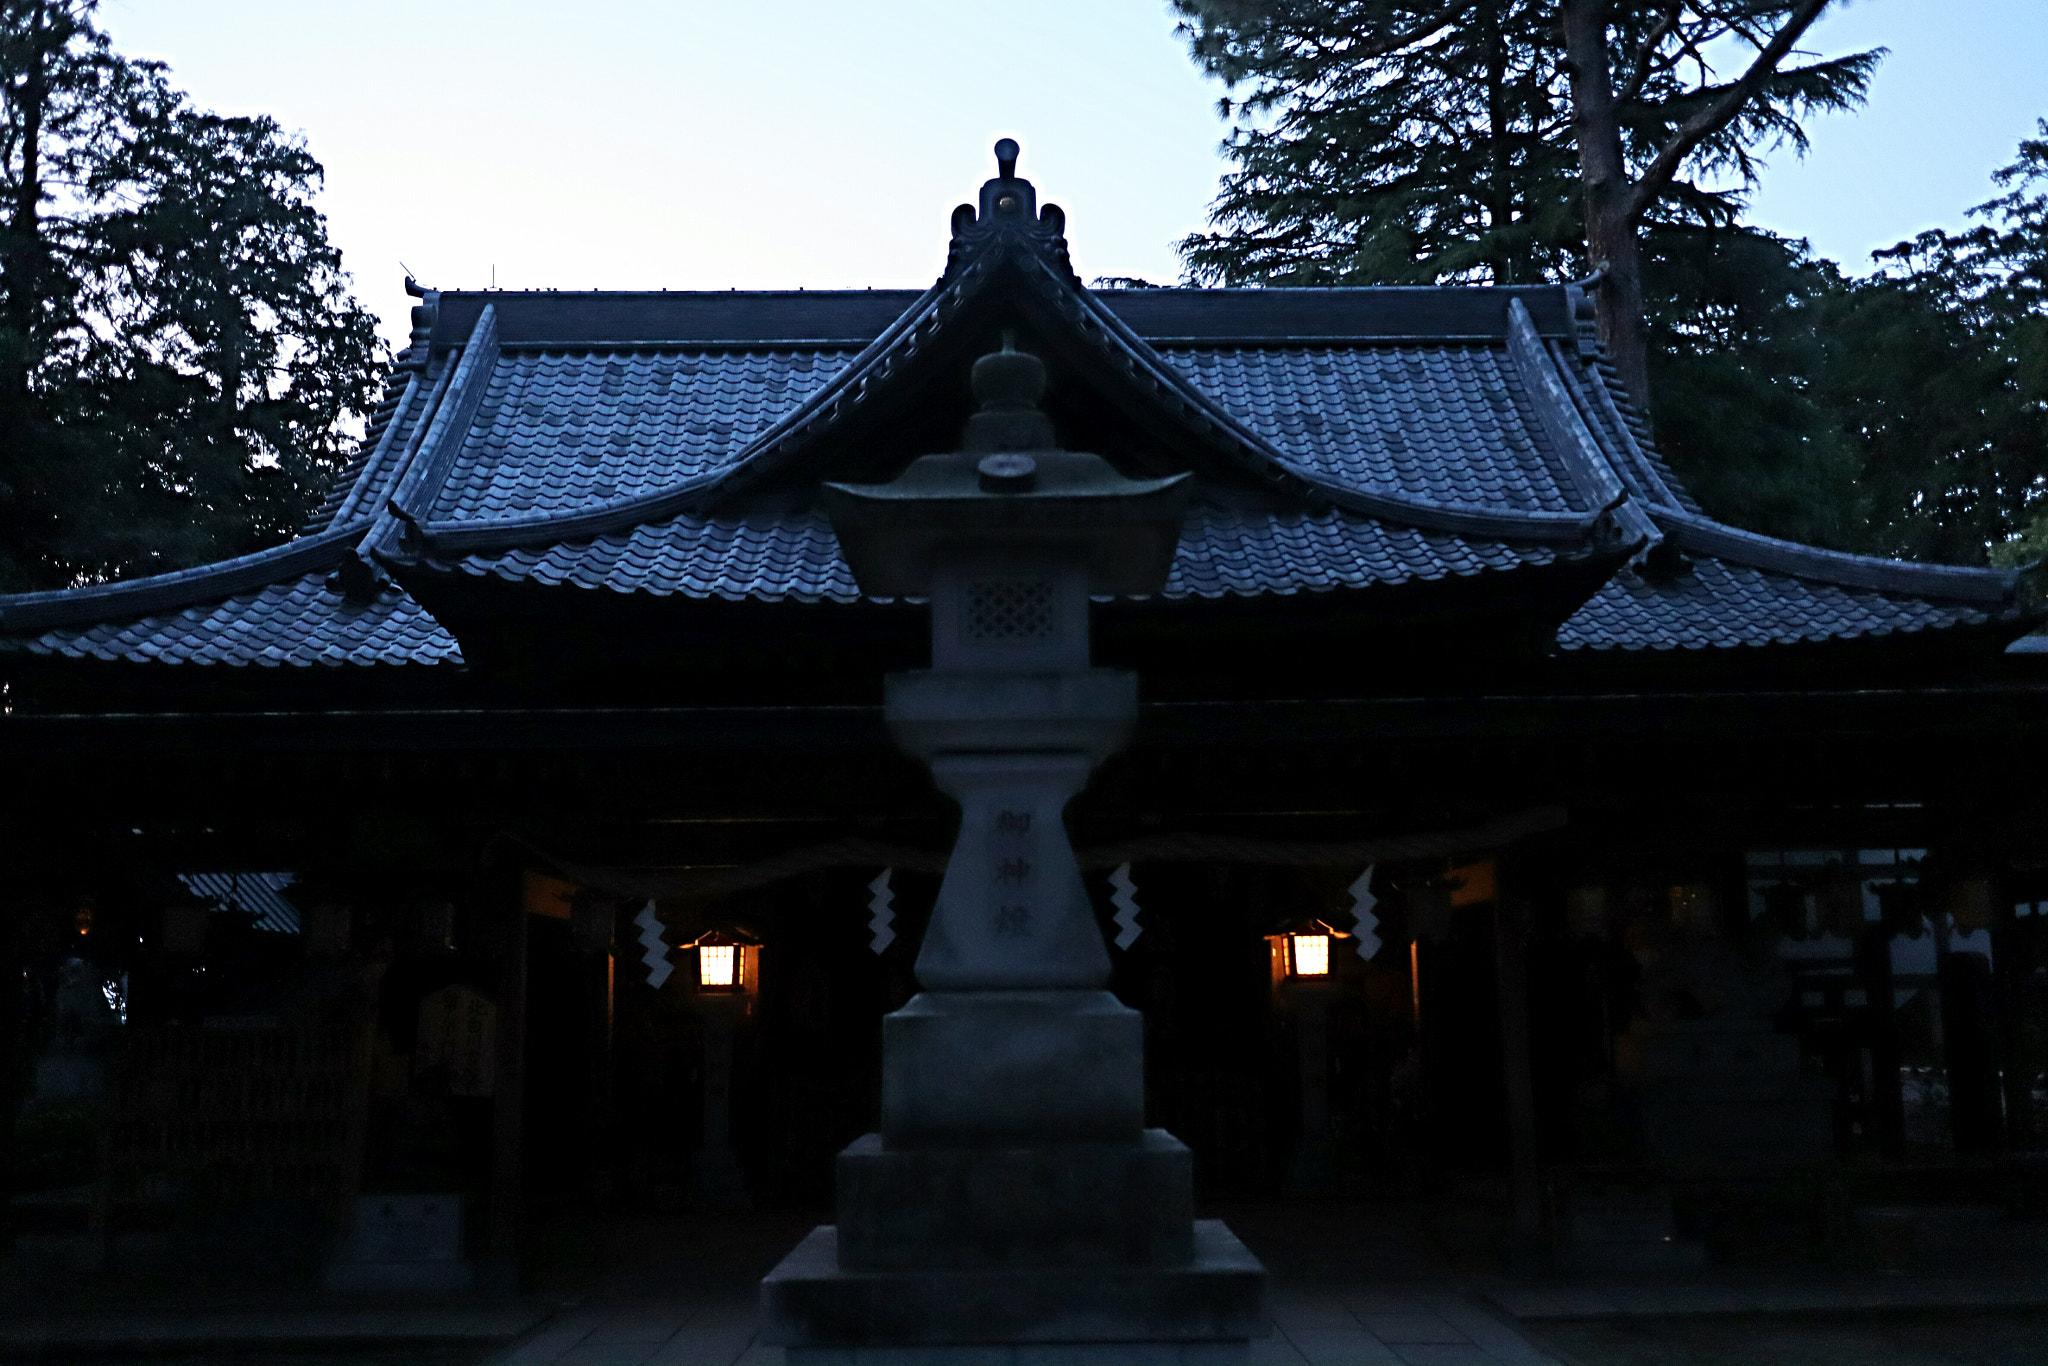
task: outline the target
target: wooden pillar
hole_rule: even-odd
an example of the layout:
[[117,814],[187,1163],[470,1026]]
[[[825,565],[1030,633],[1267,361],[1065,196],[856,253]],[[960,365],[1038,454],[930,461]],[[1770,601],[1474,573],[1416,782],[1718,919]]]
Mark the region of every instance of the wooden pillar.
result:
[[1287,982],[1294,999],[1300,1103],[1301,1136],[1289,1183],[1296,1190],[1310,1193],[1331,1187],[1336,1176],[1331,1148],[1329,1101],[1329,1019],[1334,984],[1323,980]]
[[528,947],[527,917],[518,872],[513,869],[495,888],[509,912],[501,955],[492,1126],[492,1150],[488,1226],[483,1269],[484,1286],[496,1295],[517,1295],[520,1281],[519,1238],[522,1174],[521,1168],[524,1107],[525,1018]]
[[609,946],[595,962],[597,981],[594,1004],[589,1082],[590,1148],[586,1161],[590,1197],[600,1205],[610,1199],[613,1185],[611,1160],[613,1069],[616,959]]
[[700,1145],[691,1160],[693,1202],[707,1209],[745,1209],[751,1201],[731,1143],[731,1105],[736,1031],[747,1005],[741,997],[699,996],[700,1017],[704,1023],[703,1094],[703,1125]]
[[1528,1000],[1526,942],[1529,914],[1527,903],[1504,899],[1496,901],[1494,930],[1497,997],[1506,1116],[1509,1130],[1511,1198],[1514,1236],[1525,1243],[1540,1236],[1542,1229],[1542,1201],[1537,1142]]

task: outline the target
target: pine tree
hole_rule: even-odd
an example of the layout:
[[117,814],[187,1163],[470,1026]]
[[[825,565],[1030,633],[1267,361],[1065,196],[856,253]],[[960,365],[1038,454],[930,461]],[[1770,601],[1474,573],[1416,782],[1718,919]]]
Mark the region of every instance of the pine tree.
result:
[[[1526,280],[1597,268],[1601,334],[1626,382],[1648,402],[1648,342],[1643,331],[1642,231],[1647,224],[1726,226],[1735,221],[1769,148],[1805,149],[1802,117],[1859,105],[1880,51],[1787,66],[1787,59],[1829,0],[1561,0],[1175,0],[1194,58],[1238,95],[1223,110],[1238,121],[1225,149],[1236,162],[1211,213],[1218,232],[1190,237],[1182,247],[1192,278],[1202,282]],[[1742,70],[1728,80],[1706,54],[1738,51]]]
[[1199,283],[1307,285],[1541,281],[1572,272],[1584,258],[1573,154],[1551,23],[1536,4],[1510,3],[1421,6],[1369,0],[1179,0],[1182,27],[1197,60],[1241,97],[1221,100],[1222,113],[1237,120],[1225,148],[1237,167],[1225,176],[1211,218],[1218,231],[1190,235],[1180,246],[1190,274]]

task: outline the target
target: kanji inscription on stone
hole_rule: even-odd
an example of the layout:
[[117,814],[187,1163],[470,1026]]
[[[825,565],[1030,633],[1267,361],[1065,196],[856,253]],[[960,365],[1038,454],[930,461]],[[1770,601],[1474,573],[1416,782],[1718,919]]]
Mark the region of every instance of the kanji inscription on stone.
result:
[[997,846],[992,852],[991,866],[994,884],[998,892],[993,928],[998,938],[1023,938],[1031,936],[1032,914],[1028,899],[1034,874],[1034,860],[1026,856],[1031,850],[1030,836],[1033,814],[1031,810],[1004,809],[997,812],[992,823],[992,834]]

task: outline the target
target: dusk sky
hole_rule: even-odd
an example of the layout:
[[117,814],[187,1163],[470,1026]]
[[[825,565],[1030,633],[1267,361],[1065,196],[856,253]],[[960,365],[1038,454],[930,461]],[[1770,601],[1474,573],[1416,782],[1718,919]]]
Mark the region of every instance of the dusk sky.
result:
[[[856,5],[843,0],[619,0],[570,6],[513,0],[358,0],[107,0],[101,18],[123,51],[163,59],[198,103],[228,113],[267,113],[302,134],[329,172],[322,204],[362,299],[402,338],[401,260],[440,287],[607,288],[924,287],[942,268],[948,211],[993,170],[989,147],[1002,134],[1023,143],[1022,171],[1066,210],[1079,272],[1177,280],[1173,242],[1201,225],[1220,170],[1217,86],[1197,73],[1159,0],[1056,0],[990,5],[905,0]],[[1859,270],[1870,251],[1930,226],[1960,226],[1963,210],[1995,193],[1988,178],[2048,111],[2048,3],[2032,0],[1861,0],[1817,24],[1807,46],[1830,55],[1876,44],[1892,48],[1864,112],[1815,122],[1809,158],[1777,154],[1751,217]]]

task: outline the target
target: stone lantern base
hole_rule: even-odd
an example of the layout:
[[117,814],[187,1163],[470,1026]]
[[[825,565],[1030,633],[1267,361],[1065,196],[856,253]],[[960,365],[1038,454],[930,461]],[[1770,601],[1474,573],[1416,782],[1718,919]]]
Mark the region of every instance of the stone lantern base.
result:
[[1191,1153],[1164,1130],[1142,1128],[1142,1022],[1105,991],[970,992],[926,992],[885,1020],[884,1130],[850,1144],[837,1161],[839,1223],[817,1228],[761,1283],[769,1340],[787,1345],[790,1361],[854,1362],[870,1351],[893,1362],[985,1362],[991,1350],[1015,1349],[1018,1360],[1130,1362],[1139,1343],[1145,1360],[1222,1362],[1241,1359],[1250,1337],[1265,1333],[1265,1272],[1222,1221],[1193,1219]]

